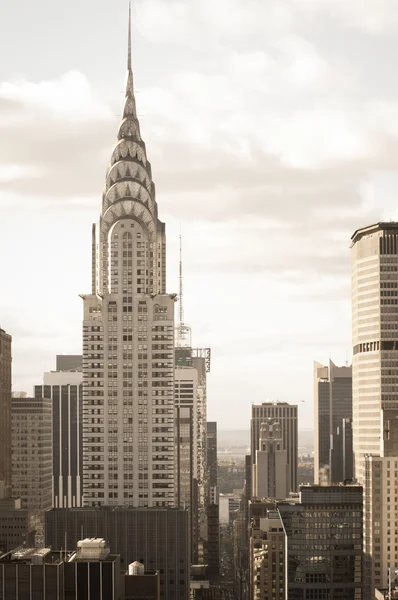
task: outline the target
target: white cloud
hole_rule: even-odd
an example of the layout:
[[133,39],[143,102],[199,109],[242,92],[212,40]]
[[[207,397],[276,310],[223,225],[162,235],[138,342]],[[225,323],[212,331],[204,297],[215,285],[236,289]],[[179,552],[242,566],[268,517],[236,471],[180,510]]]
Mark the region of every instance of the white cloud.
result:
[[36,166],[20,165],[13,164],[5,165],[0,164],[0,183],[9,182],[30,177],[40,177],[41,173],[40,169]]
[[398,23],[398,5],[397,0],[290,0],[300,11],[311,10],[327,18],[333,17],[338,19],[343,27],[348,27],[358,29],[369,34],[378,34],[395,29]]
[[48,111],[50,116],[75,121],[95,119],[108,119],[112,117],[112,113],[108,106],[95,96],[85,75],[77,71],[70,71],[57,79],[49,81],[31,82],[24,80],[9,82],[5,81],[0,84],[0,98],[19,103],[33,110]]

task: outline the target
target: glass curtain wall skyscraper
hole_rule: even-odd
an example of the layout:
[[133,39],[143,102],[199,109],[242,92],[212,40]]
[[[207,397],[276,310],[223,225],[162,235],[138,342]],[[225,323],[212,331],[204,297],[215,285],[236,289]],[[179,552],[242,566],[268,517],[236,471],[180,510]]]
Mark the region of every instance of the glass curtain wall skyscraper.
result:
[[106,175],[100,219],[92,230],[92,293],[84,296],[83,351],[83,494],[85,505],[173,506],[175,501],[174,350],[174,309],[175,295],[166,295],[166,247],[165,224],[159,220],[151,167],[141,135],[136,109],[131,61],[131,27],[129,18],[127,81],[124,109],[116,143]]

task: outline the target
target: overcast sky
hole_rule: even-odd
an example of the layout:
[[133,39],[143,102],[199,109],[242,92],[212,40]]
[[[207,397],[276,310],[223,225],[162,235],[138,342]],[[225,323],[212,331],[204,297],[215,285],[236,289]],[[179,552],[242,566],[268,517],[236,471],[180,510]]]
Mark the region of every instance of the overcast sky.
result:
[[[300,429],[313,426],[313,360],[344,363],[351,353],[350,237],[355,229],[379,220],[398,219],[398,0],[134,0],[133,5],[133,65],[141,130],[152,165],[160,216],[168,226],[168,292],[178,292],[178,238],[180,221],[183,233],[185,321],[192,326],[194,345],[212,348],[212,366],[208,381],[208,419],[218,421],[220,428],[248,428],[251,403],[278,399],[300,404]],[[13,0],[0,0],[0,325],[13,335],[14,390],[32,391],[33,384],[41,382],[43,372],[55,368],[56,353],[81,353],[82,294],[91,291],[91,224],[98,219],[105,173],[120,119],[126,70],[127,4],[124,0]]]

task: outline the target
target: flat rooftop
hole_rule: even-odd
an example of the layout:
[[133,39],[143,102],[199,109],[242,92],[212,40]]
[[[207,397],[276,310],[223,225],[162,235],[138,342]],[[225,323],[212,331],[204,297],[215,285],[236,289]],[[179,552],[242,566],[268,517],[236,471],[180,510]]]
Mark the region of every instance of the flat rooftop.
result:
[[398,234],[398,222],[379,222],[356,230],[351,237],[352,245],[359,241],[363,237],[375,233],[379,231],[391,231],[395,230]]

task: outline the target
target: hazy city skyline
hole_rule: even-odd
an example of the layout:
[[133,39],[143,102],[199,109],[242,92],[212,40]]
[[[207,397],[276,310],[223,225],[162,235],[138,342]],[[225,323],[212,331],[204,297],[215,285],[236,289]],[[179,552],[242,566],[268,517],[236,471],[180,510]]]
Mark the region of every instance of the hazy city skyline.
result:
[[[393,77],[398,17],[393,0],[357,4],[333,0],[282,0],[263,3],[253,0],[149,0],[133,2],[133,58],[138,111],[143,136],[149,149],[162,219],[167,222],[167,291],[178,291],[178,233],[182,221],[184,253],[184,293],[186,321],[193,327],[193,345],[212,347],[212,371],[208,379],[208,420],[217,420],[221,429],[237,427],[250,419],[250,404],[279,399],[300,405],[299,426],[308,430],[313,414],[312,361],[326,362],[330,356],[337,365],[351,360],[350,237],[355,229],[383,219],[398,218],[395,201],[398,190],[398,84]],[[31,392],[43,372],[55,367],[54,354],[81,352],[82,301],[77,295],[86,290],[91,270],[90,228],[98,216],[104,174],[124,103],[127,1],[123,0],[56,4],[38,0],[33,4],[22,0],[0,8],[0,92],[0,204],[2,212],[0,326],[13,336],[14,389]]]

